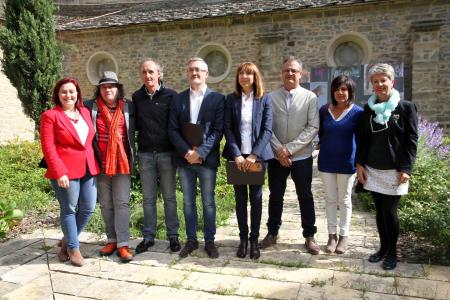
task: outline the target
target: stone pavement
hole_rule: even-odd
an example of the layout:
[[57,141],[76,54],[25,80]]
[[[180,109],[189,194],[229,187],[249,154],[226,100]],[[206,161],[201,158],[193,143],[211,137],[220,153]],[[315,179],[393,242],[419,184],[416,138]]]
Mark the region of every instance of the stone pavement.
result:
[[[0,245],[0,299],[139,299],[252,299],[379,299],[387,300],[402,299],[450,299],[450,267],[406,263],[400,262],[395,271],[383,271],[379,262],[375,264],[369,263],[366,258],[376,250],[377,242],[374,216],[370,213],[355,211],[352,219],[350,251],[344,255],[328,254],[311,255],[306,252],[301,235],[299,210],[292,181],[288,182],[280,239],[278,244],[263,251],[258,261],[237,258],[235,254],[239,239],[235,215],[231,216],[227,226],[219,228],[216,237],[221,257],[209,260],[202,246],[187,258],[181,260],[177,254],[171,254],[166,241],[157,241],[150,251],[139,255],[129,264],[121,264],[115,255],[108,258],[101,258],[97,254],[104,240],[96,235],[85,233],[80,238],[83,243],[80,249],[86,258],[85,266],[78,268],[58,261],[56,257],[57,243],[61,236],[60,231],[54,229],[38,231]],[[318,233],[316,237],[323,250],[327,240],[322,183],[318,177],[313,178],[313,188],[316,204]],[[268,192],[265,190],[261,237],[266,235],[267,206]],[[131,244],[134,248],[140,240],[133,240]]]

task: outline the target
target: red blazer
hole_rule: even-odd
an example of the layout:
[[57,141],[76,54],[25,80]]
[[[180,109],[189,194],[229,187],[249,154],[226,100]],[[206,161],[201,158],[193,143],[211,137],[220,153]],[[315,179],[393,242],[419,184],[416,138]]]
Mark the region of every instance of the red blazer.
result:
[[40,123],[40,134],[42,149],[48,167],[44,177],[51,179],[57,179],[66,174],[71,179],[75,179],[82,178],[86,173],[86,166],[88,166],[90,174],[94,176],[99,174],[100,170],[97,162],[95,158],[92,146],[92,141],[95,135],[90,114],[88,109],[83,106],[80,110],[80,115],[88,125],[89,130],[85,145],[82,144],[75,128],[60,106],[56,105],[53,109],[48,110],[41,114]]

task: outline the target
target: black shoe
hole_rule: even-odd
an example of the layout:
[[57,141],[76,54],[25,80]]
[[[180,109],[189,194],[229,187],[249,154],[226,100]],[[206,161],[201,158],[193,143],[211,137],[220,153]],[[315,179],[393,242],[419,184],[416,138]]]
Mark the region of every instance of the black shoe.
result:
[[151,248],[154,244],[155,243],[154,240],[145,240],[145,239],[141,241],[142,242],[138,244],[135,251],[137,255],[138,254],[147,251],[150,246]]
[[219,257],[219,253],[217,248],[214,243],[215,242],[208,242],[205,244],[205,248],[204,248],[206,252],[210,258],[217,258]]
[[396,268],[397,262],[397,257],[393,255],[387,255],[384,260],[382,264],[382,268],[385,270],[392,270]]
[[199,246],[198,241],[193,241],[187,240],[183,248],[181,250],[179,254],[180,257],[184,258],[186,257],[195,250],[198,249]]
[[172,252],[176,252],[180,251],[181,247],[178,237],[173,237],[169,238],[169,246]]
[[369,256],[368,261],[372,263],[376,263],[382,260],[385,255],[381,250],[380,250],[375,253]]
[[251,240],[250,243],[250,258],[253,259],[258,259],[260,257],[260,253],[259,246],[257,240]]
[[240,242],[238,249],[236,253],[236,256],[239,258],[245,258],[247,254],[248,242],[248,240],[246,239],[241,239]]

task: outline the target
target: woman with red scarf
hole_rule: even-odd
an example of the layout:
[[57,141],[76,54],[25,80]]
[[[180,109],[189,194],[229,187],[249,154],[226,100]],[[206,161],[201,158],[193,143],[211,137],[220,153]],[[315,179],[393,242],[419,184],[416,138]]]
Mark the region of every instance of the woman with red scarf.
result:
[[122,262],[129,262],[134,258],[128,246],[130,235],[129,223],[130,219],[130,198],[131,174],[133,169],[134,155],[134,107],[131,101],[124,98],[123,85],[119,82],[116,74],[111,71],[105,71],[96,88],[94,99],[86,102],[85,105],[91,108],[92,121],[96,130],[96,140],[98,147],[97,158],[101,164],[101,173],[97,178],[98,196],[102,214],[105,224],[108,243],[100,250],[100,254],[106,256],[110,255],[116,251]]

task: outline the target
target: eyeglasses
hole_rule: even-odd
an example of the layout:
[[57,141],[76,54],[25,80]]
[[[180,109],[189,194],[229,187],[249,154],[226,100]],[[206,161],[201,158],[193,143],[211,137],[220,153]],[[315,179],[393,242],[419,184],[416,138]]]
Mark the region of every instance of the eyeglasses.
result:
[[195,68],[188,68],[188,71],[191,73],[198,72],[196,73],[203,72],[207,72],[207,70],[202,69],[194,67]]
[[294,73],[292,74],[300,73],[300,70],[291,68],[286,68],[288,69],[284,69],[283,72],[284,73]]

